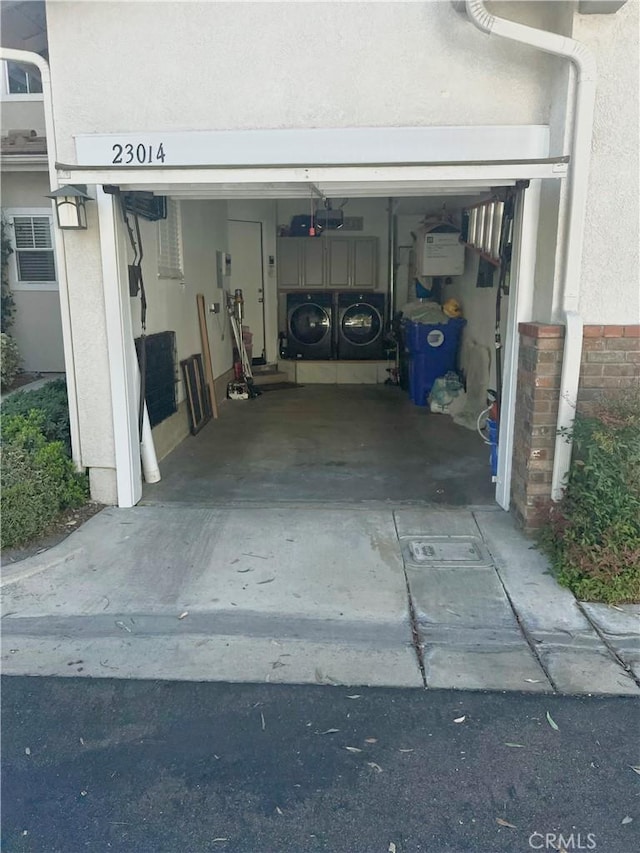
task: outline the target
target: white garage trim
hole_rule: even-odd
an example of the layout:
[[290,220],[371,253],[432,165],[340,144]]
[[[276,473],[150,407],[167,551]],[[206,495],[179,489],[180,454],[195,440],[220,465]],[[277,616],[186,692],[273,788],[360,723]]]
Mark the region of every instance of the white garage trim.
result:
[[500,126],[380,127],[318,128],[249,130],[158,131],[139,131],[130,133],[80,134],[75,136],[77,163],[86,166],[115,166],[122,168],[139,164],[156,171],[178,166],[191,167],[217,166],[241,168],[310,166],[314,164],[331,165],[401,165],[450,162],[467,163],[547,157],[549,148],[549,128],[543,125],[504,125]]
[[516,210],[512,265],[515,274],[516,286],[512,288],[509,300],[506,333],[504,345],[504,362],[502,400],[500,419],[496,491],[496,502],[505,510],[510,509],[511,485],[519,347],[518,324],[532,319],[534,280],[541,185],[539,181],[533,181],[524,194],[520,196]]
[[118,507],[133,507],[142,497],[142,487],[140,445],[138,429],[138,405],[139,383],[133,336],[127,276],[123,274],[119,246],[119,240],[114,196],[106,194],[99,186],[96,197],[98,207],[106,329],[107,335],[114,435]]

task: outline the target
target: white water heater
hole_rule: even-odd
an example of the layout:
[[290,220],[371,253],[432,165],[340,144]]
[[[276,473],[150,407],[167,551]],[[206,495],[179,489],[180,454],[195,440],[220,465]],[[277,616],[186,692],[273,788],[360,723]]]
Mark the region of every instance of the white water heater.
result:
[[418,233],[416,249],[417,275],[422,277],[458,276],[464,274],[465,260],[465,247],[460,238],[460,232],[452,226],[447,226],[447,231],[443,230],[442,224],[431,227],[427,226]]

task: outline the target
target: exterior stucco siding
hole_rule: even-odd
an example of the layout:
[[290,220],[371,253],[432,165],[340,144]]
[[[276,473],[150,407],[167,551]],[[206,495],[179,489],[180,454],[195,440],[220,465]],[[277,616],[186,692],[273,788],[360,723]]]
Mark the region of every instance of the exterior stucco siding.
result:
[[38,172],[2,172],[2,208],[48,208],[52,203],[46,196],[50,191],[48,174],[45,170]]
[[[483,36],[446,2],[300,3],[55,3],[48,10],[50,52],[58,128],[58,151],[61,161],[74,162],[73,134],[145,130],[175,130],[549,123],[551,83],[561,61],[526,47]],[[555,3],[498,3],[500,12],[553,27],[558,16]],[[72,21],[82,21],[82,40],[74,40],[74,51],[67,50]]]
[[639,201],[640,151],[638,143],[639,111],[637,88],[639,73],[639,57],[638,40],[640,3],[636,0],[631,0],[614,16],[577,16],[574,36],[595,50],[598,63],[598,82],[582,271],[580,310],[586,323],[611,324],[640,321],[639,251]]

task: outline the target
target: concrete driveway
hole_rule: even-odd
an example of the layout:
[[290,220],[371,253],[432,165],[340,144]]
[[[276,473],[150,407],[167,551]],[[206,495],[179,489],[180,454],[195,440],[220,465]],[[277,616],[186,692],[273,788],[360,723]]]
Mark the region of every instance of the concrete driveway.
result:
[[303,504],[207,506],[171,504],[104,510],[55,548],[10,567],[3,577],[3,671],[8,674],[177,679],[203,681],[311,683],[590,693],[638,694],[637,608],[583,607],[548,574],[546,561],[515,528],[509,516],[499,510],[388,506],[378,501],[358,504]]

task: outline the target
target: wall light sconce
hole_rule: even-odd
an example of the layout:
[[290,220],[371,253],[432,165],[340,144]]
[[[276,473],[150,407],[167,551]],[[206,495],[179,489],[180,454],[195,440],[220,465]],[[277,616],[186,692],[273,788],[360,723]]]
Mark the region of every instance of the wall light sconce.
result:
[[83,230],[87,228],[86,207],[86,201],[94,199],[86,193],[86,185],[77,186],[69,185],[55,190],[46,196],[55,200],[58,228],[68,230]]

